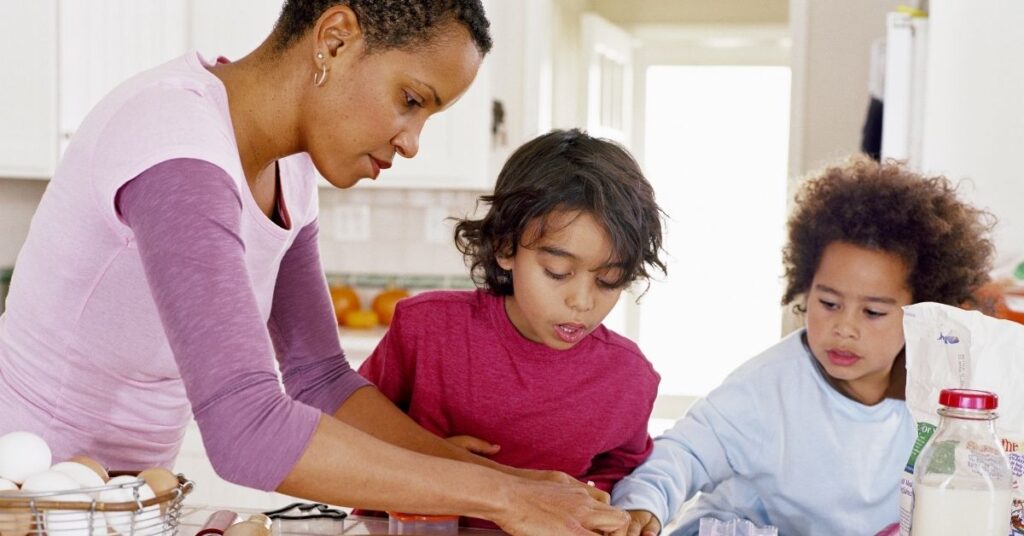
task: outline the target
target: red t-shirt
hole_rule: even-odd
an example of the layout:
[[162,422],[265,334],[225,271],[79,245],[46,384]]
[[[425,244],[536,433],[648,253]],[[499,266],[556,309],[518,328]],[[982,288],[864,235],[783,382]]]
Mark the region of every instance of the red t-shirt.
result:
[[470,435],[501,446],[493,460],[514,467],[562,471],[607,491],[647,458],[654,445],[646,429],[660,378],[633,342],[601,326],[569,350],[557,350],[524,338],[509,320],[501,297],[483,290],[426,292],[399,302],[389,331],[359,371],[424,428],[440,436]]

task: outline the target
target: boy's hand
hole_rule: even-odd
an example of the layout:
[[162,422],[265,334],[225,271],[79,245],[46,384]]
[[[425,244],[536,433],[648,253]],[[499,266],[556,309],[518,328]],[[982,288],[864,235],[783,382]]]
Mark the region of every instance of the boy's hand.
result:
[[628,512],[631,518],[627,536],[657,536],[660,532],[662,528],[659,521],[651,512],[642,510],[630,510]]
[[466,435],[459,435],[447,438],[448,441],[473,453],[484,456],[488,456],[496,454],[500,449],[500,445],[492,444],[481,439]]

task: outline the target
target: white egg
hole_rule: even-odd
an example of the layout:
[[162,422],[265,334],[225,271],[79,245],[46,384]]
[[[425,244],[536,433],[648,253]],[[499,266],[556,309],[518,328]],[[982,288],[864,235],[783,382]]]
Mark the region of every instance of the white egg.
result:
[[42,438],[29,432],[12,432],[0,437],[0,477],[21,484],[29,475],[46,470],[50,466],[52,459],[50,448]]
[[54,464],[49,470],[65,474],[77,482],[81,488],[95,488],[104,486],[104,482],[100,476],[92,469],[82,464],[68,461]]
[[19,489],[17,485],[9,480],[0,477],[0,491],[16,491]]
[[66,491],[70,493],[76,493],[81,487],[76,481],[66,474],[55,471],[46,470],[32,474],[25,479],[20,489],[24,492],[47,492]]
[[[48,534],[64,536],[106,536],[108,531],[106,520],[102,512],[92,512],[85,510],[47,510],[44,517],[45,529]],[[94,500],[91,496],[81,493],[62,494],[57,500],[71,502],[78,502],[89,503]]]
[[[107,523],[114,532],[126,536],[130,534],[140,535],[159,533],[162,529],[162,522],[158,506],[151,506],[146,508],[141,512],[117,512],[111,511],[105,512]],[[100,502],[109,503],[136,502],[135,488],[138,483],[138,501],[144,501],[155,497],[153,490],[141,479],[128,475],[111,478],[105,486],[122,486],[112,489],[106,489],[100,493]]]
[[[91,514],[84,510],[46,510],[44,517],[45,530],[51,534],[58,534],[62,536],[105,536],[107,532],[107,523],[102,513]],[[81,486],[71,477],[61,472],[49,470],[30,475],[25,480],[20,491],[29,493],[66,492],[42,497],[38,500],[91,503],[93,498],[78,491]]]

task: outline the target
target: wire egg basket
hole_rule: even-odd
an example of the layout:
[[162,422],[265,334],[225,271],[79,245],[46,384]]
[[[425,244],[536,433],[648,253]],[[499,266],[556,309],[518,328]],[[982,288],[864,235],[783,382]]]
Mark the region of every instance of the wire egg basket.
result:
[[[183,500],[194,488],[194,483],[179,473],[177,486],[151,498],[142,499],[140,491],[145,482],[142,478],[132,482],[66,491],[30,492],[0,491],[0,536],[175,536],[178,531]],[[97,499],[101,493],[110,491],[133,499],[122,502],[104,502]]]

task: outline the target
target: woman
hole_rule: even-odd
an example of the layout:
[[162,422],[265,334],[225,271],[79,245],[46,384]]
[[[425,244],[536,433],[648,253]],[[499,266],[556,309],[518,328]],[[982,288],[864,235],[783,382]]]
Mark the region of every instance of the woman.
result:
[[[271,36],[254,52],[236,63],[209,64],[193,53],[135,77],[113,91],[91,112],[72,141],[34,217],[0,325],[0,433],[27,429],[47,439],[57,460],[84,453],[120,470],[172,465],[189,417],[195,417],[214,468],[229,481],[319,501],[378,509],[469,515],[491,519],[513,534],[621,532],[628,518],[561,474],[517,472],[472,455],[418,427],[349,368],[339,345],[318,252],[314,167],[336,187],[347,188],[388,168],[394,156],[415,157],[423,122],[458,99],[472,81],[491,42],[480,0],[289,0]],[[276,356],[284,385],[282,390],[273,360]]]

